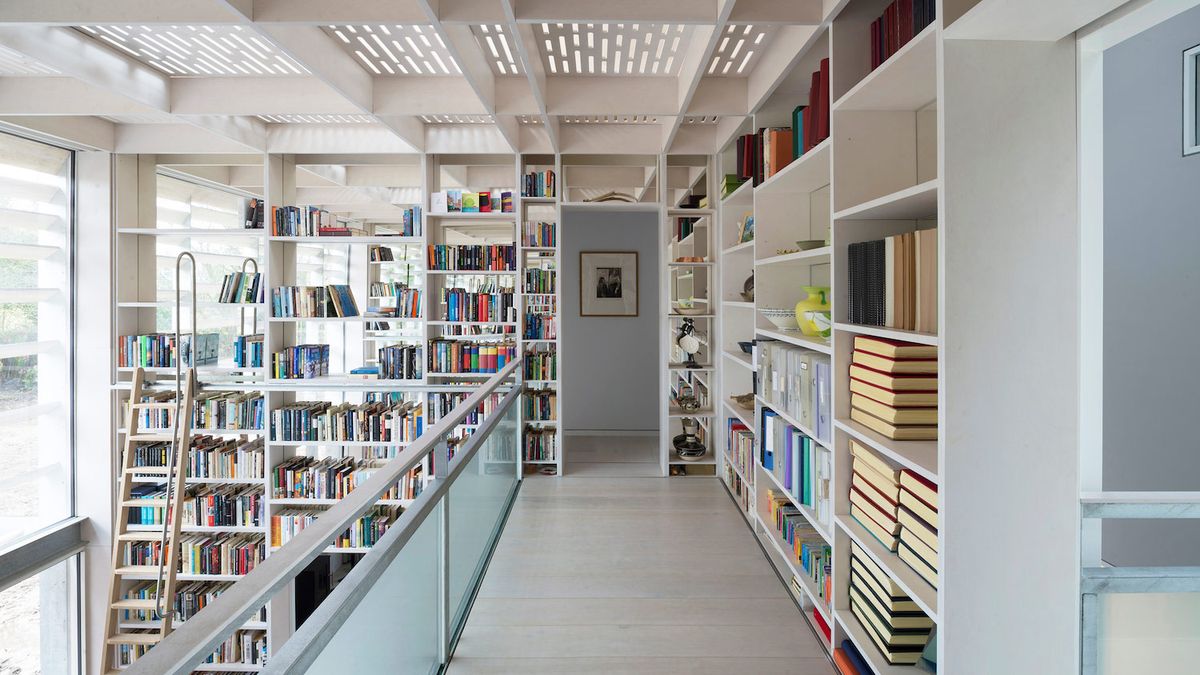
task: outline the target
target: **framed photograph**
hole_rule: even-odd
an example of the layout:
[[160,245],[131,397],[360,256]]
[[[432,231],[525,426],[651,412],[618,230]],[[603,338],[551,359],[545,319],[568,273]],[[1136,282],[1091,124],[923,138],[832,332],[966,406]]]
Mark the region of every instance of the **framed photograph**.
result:
[[638,317],[638,252],[586,251],[580,253],[580,316],[621,316]]

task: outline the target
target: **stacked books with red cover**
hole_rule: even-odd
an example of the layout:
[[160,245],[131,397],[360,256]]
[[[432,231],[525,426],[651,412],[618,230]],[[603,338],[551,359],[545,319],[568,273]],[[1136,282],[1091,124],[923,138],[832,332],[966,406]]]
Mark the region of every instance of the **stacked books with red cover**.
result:
[[860,525],[866,529],[888,550],[896,552],[899,542],[900,525],[898,519],[900,480],[900,473],[879,456],[854,440],[850,440],[849,445],[852,456],[852,475],[849,499],[851,517]]
[[897,553],[908,565],[934,587],[938,586],[938,489],[937,485],[907,469],[901,472],[900,483],[898,520],[900,524],[900,540]]
[[866,336],[856,336],[850,371],[850,419],[892,440],[935,440],[938,434],[937,419],[937,347]]
[[908,595],[856,544],[851,544],[849,598],[851,610],[888,663],[895,665],[917,663],[930,637],[934,623]]
[[910,41],[935,19],[935,0],[896,0],[886,7],[881,16],[870,24],[871,54],[871,69],[874,70]]
[[833,661],[840,675],[871,675],[873,671],[867,665],[855,645],[849,640],[843,640],[840,647],[834,649]]

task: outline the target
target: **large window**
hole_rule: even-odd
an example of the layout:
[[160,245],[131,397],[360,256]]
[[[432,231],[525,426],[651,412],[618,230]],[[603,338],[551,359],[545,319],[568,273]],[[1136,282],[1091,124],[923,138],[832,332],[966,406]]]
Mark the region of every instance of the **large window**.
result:
[[71,366],[72,328],[72,152],[60,148],[0,133],[0,436],[0,545],[73,515]]

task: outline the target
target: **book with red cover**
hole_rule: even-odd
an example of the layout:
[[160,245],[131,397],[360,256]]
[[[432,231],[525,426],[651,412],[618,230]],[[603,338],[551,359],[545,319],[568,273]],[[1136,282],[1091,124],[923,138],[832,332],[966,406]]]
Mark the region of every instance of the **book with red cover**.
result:
[[743,168],[745,164],[746,140],[745,136],[739,136],[736,140],[736,163],[735,163],[737,178],[744,180],[746,177]]
[[901,474],[901,487],[935,511],[938,511],[939,496],[938,486],[925,478],[908,469],[902,469]]
[[830,133],[830,58],[825,58],[820,61],[818,94],[820,103],[818,107],[817,134],[817,143],[829,137]]
[[871,71],[879,66],[879,20],[877,19],[871,22],[870,27],[871,53]]
[[760,127],[754,136],[753,144],[754,148],[753,183],[756,186],[762,183],[764,179],[763,164],[763,155],[764,137],[767,130],[765,127]]
[[914,36],[913,7],[913,0],[897,0],[898,4],[899,24],[899,41],[901,47],[908,43]]
[[812,607],[812,612],[815,622],[823,635],[825,636],[826,641],[831,641],[831,630],[827,623],[821,615],[819,611],[816,607]]
[[792,152],[792,133],[791,129],[778,128],[767,132],[771,135],[770,146],[770,155],[767,159],[771,170],[771,175],[777,173],[794,159]]

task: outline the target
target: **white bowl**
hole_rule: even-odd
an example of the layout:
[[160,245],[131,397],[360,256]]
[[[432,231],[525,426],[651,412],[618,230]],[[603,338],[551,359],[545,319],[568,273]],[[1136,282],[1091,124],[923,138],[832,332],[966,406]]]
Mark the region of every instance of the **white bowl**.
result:
[[795,314],[794,310],[765,308],[758,310],[763,316],[780,330],[790,331],[799,330],[799,326]]

